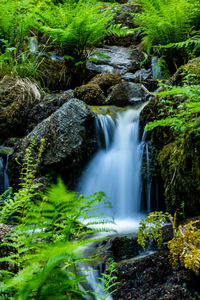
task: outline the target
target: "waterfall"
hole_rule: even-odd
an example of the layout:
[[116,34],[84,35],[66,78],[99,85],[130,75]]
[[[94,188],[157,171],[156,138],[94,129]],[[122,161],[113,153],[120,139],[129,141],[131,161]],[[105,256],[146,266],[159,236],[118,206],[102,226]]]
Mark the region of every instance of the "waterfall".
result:
[[[97,115],[96,129],[97,131],[97,138],[99,149],[89,163],[80,180],[78,186],[78,190],[79,192],[88,196],[98,191],[103,191],[111,202],[113,208],[109,213],[118,221],[130,228],[128,224],[128,220],[135,220],[139,215],[141,205],[140,201],[141,187],[141,166],[143,154],[143,143],[139,141],[139,115],[145,104],[135,108],[130,108],[124,111],[118,112],[114,122],[109,115]],[[106,210],[104,213],[108,213]]]
[[7,174],[8,160],[8,155],[4,157],[0,157],[0,195],[4,193],[5,191],[9,189],[9,179]]

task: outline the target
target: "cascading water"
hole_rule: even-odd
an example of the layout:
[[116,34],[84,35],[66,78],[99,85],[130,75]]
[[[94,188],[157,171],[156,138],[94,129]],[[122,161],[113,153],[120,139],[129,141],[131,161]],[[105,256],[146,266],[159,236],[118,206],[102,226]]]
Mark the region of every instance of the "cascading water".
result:
[[139,115],[145,104],[143,104],[136,108],[130,108],[124,111],[118,112],[116,119],[113,121],[110,116],[98,115],[97,118],[97,136],[99,147],[99,149],[89,163],[79,182],[78,189],[82,194],[90,195],[98,191],[103,191],[111,202],[113,208],[110,212],[114,217],[119,226],[126,226],[130,229],[130,225],[129,220],[131,220],[132,225],[138,223],[138,219],[141,206],[140,200],[141,188],[141,166],[143,154],[142,150],[143,146],[139,139]]
[[0,195],[4,193],[5,191],[9,189],[9,179],[7,174],[8,160],[8,156],[4,157],[0,157]]

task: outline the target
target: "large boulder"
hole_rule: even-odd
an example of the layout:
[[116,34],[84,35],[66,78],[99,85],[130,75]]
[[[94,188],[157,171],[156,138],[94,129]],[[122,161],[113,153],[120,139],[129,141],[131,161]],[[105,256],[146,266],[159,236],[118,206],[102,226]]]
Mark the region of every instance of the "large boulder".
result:
[[71,183],[78,177],[83,166],[91,156],[95,149],[94,134],[94,115],[82,101],[74,98],[65,104],[50,116],[37,125],[32,132],[25,137],[18,145],[12,158],[10,161],[9,168],[11,180],[13,182],[18,178],[19,172],[17,164],[15,163],[15,159],[21,162],[26,150],[34,136],[35,138],[35,142],[33,152],[33,157],[35,157],[40,145],[41,139],[45,139],[45,144],[43,153],[39,168],[39,176],[51,172],[51,175],[61,175],[66,182]]
[[143,85],[127,82],[123,82],[121,83],[116,85],[112,87],[111,86],[110,92],[106,100],[106,104],[111,105],[123,106],[136,104],[142,102],[146,100],[149,94],[148,92]]
[[36,84],[32,83],[29,79],[14,78],[6,76],[0,81],[0,130],[1,134],[0,141],[1,142],[6,138],[16,136],[23,136],[25,133],[25,125],[27,116],[30,111],[35,104],[39,103],[41,97],[41,93]]
[[88,62],[87,64],[87,70],[94,74],[97,73],[112,73],[118,75],[122,75],[128,72],[133,72],[137,71],[140,67],[140,61],[144,60],[144,56],[138,49],[134,49],[129,47],[107,46],[103,47],[105,48],[98,48],[93,51],[95,52],[99,52],[105,55],[106,56],[102,57],[96,56],[97,61],[95,62]]

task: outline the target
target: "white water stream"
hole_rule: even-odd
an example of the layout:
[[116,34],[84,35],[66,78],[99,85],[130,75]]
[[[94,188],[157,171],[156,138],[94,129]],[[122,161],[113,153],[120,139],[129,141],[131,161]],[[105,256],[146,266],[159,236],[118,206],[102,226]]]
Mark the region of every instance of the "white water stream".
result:
[[[139,141],[139,115],[145,104],[143,104],[135,108],[130,108],[124,111],[119,111],[115,120],[108,115],[98,115],[96,120],[97,140],[99,149],[93,157],[84,171],[81,177],[77,188],[80,193],[88,196],[98,191],[103,191],[111,202],[113,208],[109,211],[104,209],[102,213],[108,213],[114,216],[116,225],[111,224],[110,227],[115,229],[121,233],[129,233],[137,232],[138,224],[141,218],[145,216],[140,213],[141,205],[141,168],[144,150],[148,147],[144,140]],[[99,292],[95,285],[100,283],[97,279],[97,271],[87,266],[81,266],[82,270],[85,268],[91,269],[84,273],[87,277],[87,281],[95,292]],[[147,195],[147,206],[150,207],[150,195]],[[149,162],[149,152],[146,150],[146,155],[147,165]],[[107,300],[111,300],[112,296],[108,296]],[[148,178],[150,181],[149,168],[148,170]]]

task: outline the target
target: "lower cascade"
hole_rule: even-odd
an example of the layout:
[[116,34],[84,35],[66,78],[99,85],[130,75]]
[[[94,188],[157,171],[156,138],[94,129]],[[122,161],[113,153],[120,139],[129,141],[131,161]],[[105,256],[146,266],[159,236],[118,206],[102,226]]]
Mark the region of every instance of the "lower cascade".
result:
[[97,139],[99,147],[98,151],[91,160],[83,173],[78,185],[78,189],[81,193],[89,196],[90,195],[98,191],[103,191],[111,202],[113,210],[108,212],[114,217],[116,222],[119,226],[119,230],[122,230],[122,226],[132,230],[132,226],[136,226],[141,215],[140,213],[141,207],[141,169],[144,145],[144,141],[139,141],[139,116],[141,111],[145,104],[122,111],[118,112],[115,121],[108,115],[97,115],[96,125],[97,133]]

